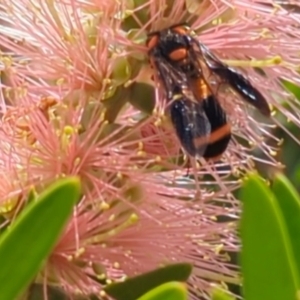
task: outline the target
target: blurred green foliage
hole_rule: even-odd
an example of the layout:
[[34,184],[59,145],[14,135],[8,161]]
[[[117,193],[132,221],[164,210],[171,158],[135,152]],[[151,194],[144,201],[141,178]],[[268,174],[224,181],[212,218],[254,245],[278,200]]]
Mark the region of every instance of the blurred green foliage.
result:
[[293,186],[285,176],[279,173],[275,177],[270,186],[257,175],[251,175],[245,182],[241,192],[240,198],[243,204],[243,211],[240,223],[240,232],[242,243],[241,262],[243,277],[243,291],[244,295],[247,300],[272,300],[276,299],[295,300],[300,287],[300,199],[299,195]]
[[138,299],[136,300],[187,300],[187,290],[185,286],[181,283],[177,282],[170,282],[163,284],[151,290]]

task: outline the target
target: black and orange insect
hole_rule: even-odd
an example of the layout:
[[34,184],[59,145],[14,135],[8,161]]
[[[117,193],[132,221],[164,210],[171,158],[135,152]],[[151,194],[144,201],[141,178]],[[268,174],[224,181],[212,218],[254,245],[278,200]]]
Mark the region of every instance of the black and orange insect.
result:
[[237,93],[242,99],[256,108],[265,116],[270,116],[270,109],[268,103],[260,92],[242,75],[222,62],[200,42],[191,36],[188,27],[181,24],[167,28],[161,31],[153,32],[148,35],[147,45],[150,61],[164,89],[169,103],[168,110],[176,133],[185,151],[190,155],[214,160],[220,157],[226,149],[231,138],[231,129],[227,119],[226,113],[218,101],[218,92],[221,85],[225,84]]

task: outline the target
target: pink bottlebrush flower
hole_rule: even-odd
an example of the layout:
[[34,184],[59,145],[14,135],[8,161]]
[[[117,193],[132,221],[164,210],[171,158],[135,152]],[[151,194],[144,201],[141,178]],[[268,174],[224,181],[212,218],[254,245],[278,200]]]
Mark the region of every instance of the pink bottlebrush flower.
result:
[[[42,84],[49,83],[54,87],[61,89],[71,86],[75,89],[85,88],[85,90],[101,90],[103,86],[103,78],[107,78],[113,65],[101,63],[108,60],[108,35],[113,29],[114,23],[102,22],[100,16],[89,15],[78,11],[75,2],[68,5],[61,3],[45,3],[41,1],[36,1],[36,6],[26,0],[20,1],[12,6],[7,2],[0,5],[3,11],[7,11],[9,6],[13,13],[12,19],[4,14],[1,19],[7,23],[10,30],[4,30],[1,42],[8,49],[7,53],[13,55],[11,70],[18,70],[18,76],[14,85],[25,85],[29,92]],[[112,4],[110,10],[115,13]],[[27,14],[23,16],[25,6]],[[41,10],[37,9],[40,5]]]
[[[225,224],[216,222],[218,216],[228,215],[232,218],[237,218],[237,204],[234,198],[230,200],[224,197],[229,189],[217,191],[218,185],[213,181],[205,181],[215,192],[203,189],[198,206],[189,204],[194,200],[195,194],[193,181],[176,184],[176,178],[166,172],[161,174],[151,168],[157,161],[145,152],[142,156],[139,149],[125,150],[136,144],[143,143],[143,138],[138,135],[136,140],[124,135],[117,137],[117,131],[106,137],[112,140],[107,143],[97,137],[104,123],[97,114],[89,119],[87,132],[80,132],[84,102],[79,101],[79,108],[67,107],[58,99],[54,102],[52,97],[47,112],[41,113],[40,107],[46,108],[45,97],[41,105],[23,109],[26,113],[26,127],[17,128],[27,133],[14,135],[12,125],[18,126],[17,120],[13,123],[11,118],[19,116],[21,112],[9,114],[10,118],[3,118],[0,134],[1,145],[10,145],[0,153],[4,165],[0,167],[4,173],[13,165],[15,169],[12,178],[17,181],[22,188],[8,187],[1,195],[2,206],[6,206],[9,193],[14,192],[15,197],[26,195],[33,185],[38,192],[58,177],[69,175],[77,175],[81,178],[84,194],[65,232],[41,274],[44,283],[58,285],[70,294],[79,292],[85,295],[92,293],[101,293],[102,285],[94,278],[103,279],[104,274],[108,282],[151,270],[156,266],[170,262],[188,261],[195,264],[194,274],[190,280],[191,291],[197,295],[207,294],[213,281],[218,283],[218,279],[237,283],[236,273],[232,269],[229,262],[222,262],[226,251],[237,251],[238,243],[234,233],[234,226],[229,222]],[[227,183],[232,189],[236,189],[237,181]],[[134,125],[130,133],[139,132]],[[27,96],[23,103],[31,102]],[[25,202],[26,196],[19,200]],[[177,245],[186,245],[182,249]],[[103,271],[100,275],[99,268]]]
[[[140,135],[147,123],[133,124],[129,130],[123,125],[102,139],[99,137],[107,124],[101,117],[101,109],[94,108],[85,121],[86,100],[79,99],[77,106],[67,106],[58,98],[42,98],[40,104],[25,105],[31,101],[28,95],[18,99],[18,106],[8,109],[2,120],[0,133],[2,170],[3,174],[13,166],[15,171],[10,177],[20,185],[6,188],[3,183],[1,198],[2,207],[6,207],[8,199],[14,197],[19,199],[20,205],[25,201],[29,190],[34,186],[37,193],[58,177],[70,175],[80,175],[83,188],[83,198],[74,211],[74,215],[60,241],[41,273],[44,283],[58,285],[69,293],[101,293],[102,286],[95,278],[101,279],[104,275],[98,273],[100,268],[106,276],[107,282],[121,279],[151,270],[155,267],[170,262],[190,261],[195,264],[195,272],[190,281],[191,291],[197,294],[207,294],[212,282],[218,282],[218,278],[230,282],[237,282],[236,274],[227,263],[221,262],[224,257],[223,251],[237,251],[238,243],[234,235],[234,228],[231,223],[226,224],[216,222],[218,216],[228,215],[232,218],[237,218],[237,205],[234,198],[230,200],[226,198],[230,186],[235,190],[237,182],[222,182],[229,187],[222,189],[213,181],[206,181],[212,190],[201,190],[201,200],[197,207],[190,204],[195,198],[194,181],[177,183],[173,171],[165,172],[160,175],[155,166],[166,166],[170,170],[175,169],[175,164],[156,160],[157,155],[139,148],[140,143],[147,145],[148,137],[144,138]],[[159,141],[160,133],[153,133],[152,138]],[[14,213],[7,221],[13,222]],[[182,250],[175,245],[186,245]],[[208,175],[204,172],[198,175]]]
[[[76,280],[76,288],[81,290],[83,294],[100,289],[99,285],[89,277],[96,277],[109,280],[121,280],[125,277],[134,275],[151,270],[155,266],[170,262],[188,261],[196,264],[193,275],[190,280],[191,291],[198,295],[203,295],[210,289],[211,285],[224,275],[224,280],[238,283],[235,271],[230,269],[230,264],[221,261],[226,258],[225,251],[236,251],[238,242],[235,236],[227,233],[232,230],[230,223],[226,225],[214,221],[215,214],[229,213],[218,205],[207,206],[205,213],[188,207],[181,201],[170,201],[169,195],[174,198],[172,189],[151,183],[146,178],[134,188],[143,190],[143,194],[140,199],[139,212],[135,212],[122,202],[113,207],[108,206],[104,207],[95,206],[93,210],[79,209],[77,217],[69,226],[64,236],[49,261],[47,272],[53,272],[52,277],[63,283],[65,288],[71,292],[74,287],[67,278],[70,277]],[[187,189],[182,189],[183,195],[187,193]],[[231,212],[236,213],[235,208]],[[159,195],[157,191],[165,196]],[[220,255],[221,251],[225,255]]]
[[[198,6],[191,5],[193,1],[176,0],[170,8],[165,1],[145,1],[137,8],[125,1],[75,0],[53,1],[3,0],[0,5],[1,19],[5,24],[0,29],[0,43],[6,50],[2,57],[1,68],[8,80],[2,83],[1,104],[2,117],[0,129],[0,173],[6,176],[0,186],[0,213],[6,210],[11,199],[19,211],[33,186],[38,193],[59,177],[77,174],[82,180],[83,194],[64,233],[41,274],[45,284],[55,284],[71,294],[101,293],[104,281],[118,280],[148,271],[162,264],[185,261],[193,262],[194,270],[188,283],[191,299],[207,298],[212,284],[225,282],[238,283],[238,272],[228,259],[226,253],[240,249],[233,221],[239,217],[239,206],[232,192],[240,186],[240,178],[251,169],[256,158],[249,151],[258,146],[265,155],[263,162],[279,166],[273,155],[276,150],[262,139],[262,135],[280,142],[270,132],[274,118],[266,124],[246,112],[244,106],[231,94],[224,94],[219,98],[232,122],[235,137],[221,160],[213,165],[202,161],[189,163],[182,154],[174,132],[163,114],[165,105],[161,90],[150,79],[152,71],[148,68],[144,38],[147,32],[172,25],[174,21],[188,21],[203,43],[231,65],[236,64],[262,92],[273,106],[298,125],[298,106],[282,87],[279,78],[287,78],[297,83],[295,66],[299,61],[297,50],[298,24],[296,15],[279,7],[273,11],[272,1],[241,1],[205,0]],[[131,88],[133,82],[143,82],[155,87],[156,107],[152,114],[135,108],[130,103],[136,100],[143,107],[144,97],[136,97]],[[253,67],[261,67],[268,77],[261,76]],[[13,222],[16,211],[7,216],[7,223]],[[289,107],[284,109],[280,100],[283,96]],[[232,221],[218,222],[224,215]],[[241,143],[241,139],[248,141],[251,145]],[[286,27],[292,30],[287,34]],[[192,176],[185,176],[189,171]]]

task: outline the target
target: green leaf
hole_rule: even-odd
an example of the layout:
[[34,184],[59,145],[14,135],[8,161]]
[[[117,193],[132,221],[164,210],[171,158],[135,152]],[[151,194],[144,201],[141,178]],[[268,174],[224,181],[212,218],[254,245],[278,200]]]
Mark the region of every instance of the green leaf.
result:
[[[136,9],[134,12],[134,17],[130,16],[133,14],[133,10],[131,10],[131,12],[127,18],[122,22],[122,30],[127,31],[128,31],[134,28],[140,28],[140,24],[146,24],[148,21],[150,16],[149,15],[149,10],[146,5],[144,9]],[[134,0],[134,7],[137,8],[141,7],[146,4],[148,0]],[[138,19],[138,23],[137,21]]]
[[243,202],[243,209],[240,227],[242,243],[241,263],[244,280],[244,293],[247,300],[295,299],[297,290],[299,289],[299,281],[292,250],[286,227],[275,197],[272,193],[257,175],[251,175],[244,185],[241,192],[241,198]]
[[168,282],[157,287],[148,292],[137,300],[186,300],[187,298],[187,291],[185,285],[181,283],[177,282]]
[[172,281],[186,281],[191,273],[192,269],[191,265],[187,263],[181,263],[177,264],[169,265],[168,266],[131,278],[130,278],[123,282],[111,284],[104,288],[105,292],[112,297],[117,300],[135,300],[152,289],[164,283]]
[[143,112],[149,115],[153,113],[152,112],[155,106],[155,96],[154,87],[151,85],[144,83],[138,82],[140,83],[134,82],[130,87],[131,95],[130,93],[129,101],[134,107]]
[[227,293],[226,293],[223,291],[218,287],[214,289],[212,293],[212,300],[235,300],[235,298]]
[[[140,29],[131,29],[126,32],[126,37],[137,44],[139,44],[144,45],[147,39],[147,35],[145,31],[141,31]],[[139,53],[137,57],[141,58],[146,59],[146,57],[145,53]],[[136,57],[136,53],[132,53],[131,52],[130,57]]]
[[286,80],[282,80],[283,84],[287,90],[291,92],[299,101],[300,99],[300,87],[293,83],[293,82]]
[[128,100],[128,89],[122,88],[124,87],[119,86],[115,91],[112,97],[110,97],[102,101],[106,110],[104,119],[111,123],[114,122],[120,112]]
[[79,186],[79,182],[77,178],[69,178],[60,180],[51,186],[37,198],[37,200],[30,203],[18,217],[14,223],[3,233],[0,239],[0,255],[1,259],[0,278],[0,282],[1,300],[9,300],[16,299],[24,290],[41,268],[43,263],[57,242],[64,227],[72,211],[73,206],[78,199],[80,190]]
[[[30,286],[27,297],[24,299],[29,300],[44,300],[45,298],[45,292],[43,284],[39,284],[35,283]],[[50,285],[48,286],[47,287],[47,300],[70,300],[70,298],[64,291],[59,289],[59,287],[55,287]],[[78,299],[74,296],[72,300],[76,300]],[[88,299],[87,297],[86,300]],[[82,300],[84,299],[79,299]]]
[[296,190],[289,181],[283,174],[277,174],[273,184],[272,189],[277,198],[277,201],[280,207],[283,217],[285,221],[291,243],[292,248],[296,264],[297,265],[298,275],[300,274],[300,255],[299,257],[300,249],[300,202],[299,195]]
[[[128,57],[128,61],[130,65],[131,69],[131,79],[135,79],[138,75],[140,71],[144,66],[145,54],[143,53],[133,53]],[[124,84],[124,86],[128,86],[128,82]]]
[[112,78],[115,82],[116,85],[120,85],[126,82],[130,78],[131,74],[131,68],[126,57],[116,57],[114,60],[113,70],[112,74]]

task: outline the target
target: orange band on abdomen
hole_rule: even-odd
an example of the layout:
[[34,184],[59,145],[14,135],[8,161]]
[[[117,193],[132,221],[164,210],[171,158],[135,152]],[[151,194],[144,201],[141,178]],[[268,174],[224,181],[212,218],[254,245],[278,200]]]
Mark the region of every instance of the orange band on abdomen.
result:
[[218,141],[231,133],[231,127],[229,123],[227,123],[221,127],[217,129],[213,132],[207,137],[199,137],[194,139],[193,142],[195,147],[198,148],[204,145],[212,144]]

